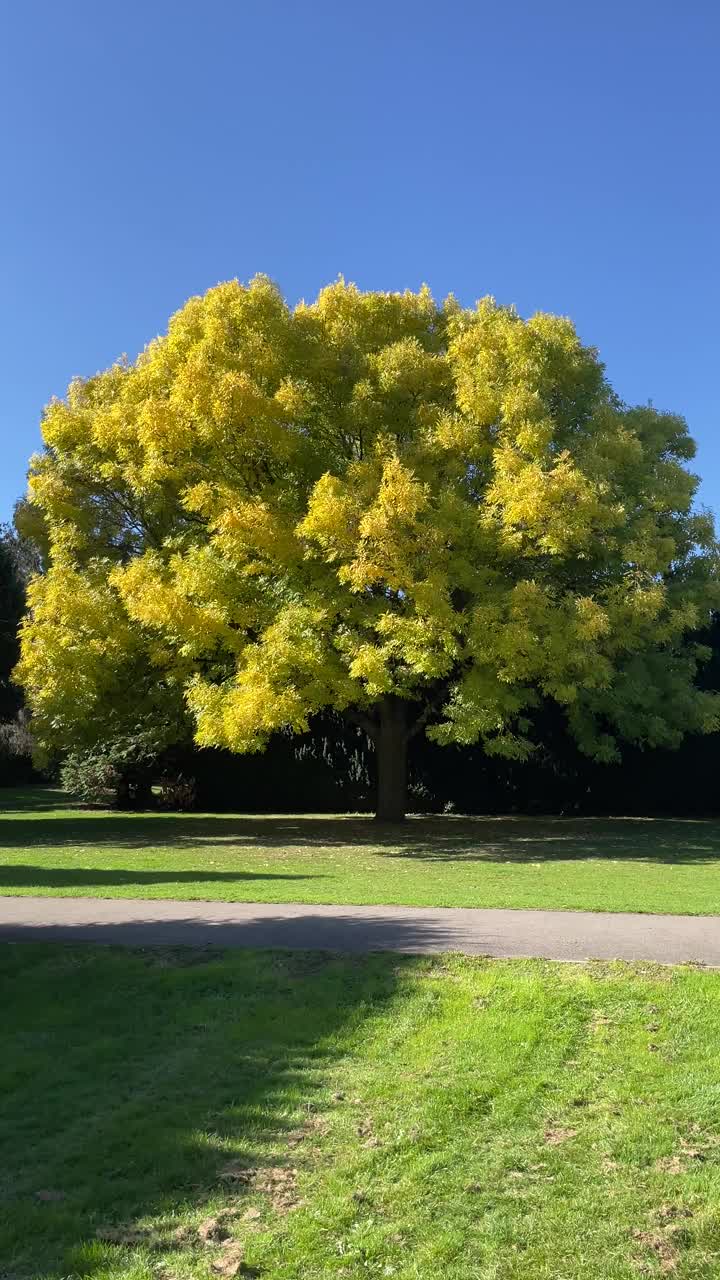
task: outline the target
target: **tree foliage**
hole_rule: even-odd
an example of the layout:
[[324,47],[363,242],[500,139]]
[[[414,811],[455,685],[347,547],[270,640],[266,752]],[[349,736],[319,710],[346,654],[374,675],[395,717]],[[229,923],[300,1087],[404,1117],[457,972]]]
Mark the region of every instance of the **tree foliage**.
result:
[[[63,748],[97,735],[99,723],[148,714],[177,727],[186,709],[199,744],[257,752],[280,727],[304,733],[313,714],[330,707],[359,719],[379,745],[381,775],[404,755],[408,737],[421,726],[436,743],[481,743],[484,751],[522,760],[533,750],[532,712],[544,698],[558,703],[581,750],[603,761],[617,758],[619,739],[673,747],[687,731],[706,731],[718,725],[717,697],[693,683],[702,650],[683,638],[704,621],[717,598],[717,554],[711,519],[692,510],[697,480],[686,468],[695,448],[681,417],[623,405],[611,390],[595,352],[582,344],[569,320],[539,313],[528,320],[486,298],[473,310],[420,293],[363,293],[340,280],[293,310],[262,276],[246,287],[228,282],[190,301],[137,359],[70,386],[66,400],[51,403],[42,424],[47,451],[33,462],[29,495],[46,528],[50,568],[33,583],[20,670],[43,741]],[[403,809],[400,794],[382,810]]]
[[11,527],[0,525],[0,785],[10,785],[30,780],[33,776],[32,757],[33,744],[26,714],[23,709],[21,690],[13,680],[12,674],[19,655],[19,628],[25,608],[25,585],[28,578],[39,566],[31,545]]
[[109,738],[83,750],[72,750],[64,760],[60,772],[62,787],[85,802],[126,807],[145,807],[151,804],[152,768],[159,754],[156,737],[151,730],[142,730],[134,734]]
[[8,720],[16,714],[21,704],[20,690],[12,683],[11,675],[19,655],[19,645],[18,630],[25,607],[25,595],[22,552],[19,542],[10,529],[0,526],[0,722]]

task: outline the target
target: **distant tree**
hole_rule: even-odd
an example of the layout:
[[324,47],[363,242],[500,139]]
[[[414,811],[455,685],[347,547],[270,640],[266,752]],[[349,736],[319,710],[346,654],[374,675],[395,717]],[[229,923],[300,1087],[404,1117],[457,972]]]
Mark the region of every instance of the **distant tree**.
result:
[[25,607],[25,590],[19,542],[8,527],[0,525],[0,723],[14,718],[22,702],[21,690],[11,681],[11,675],[19,656],[19,626]]
[[25,608],[25,583],[31,572],[38,567],[30,549],[11,526],[0,525],[0,784],[16,784],[32,778],[32,741],[23,704],[22,692],[12,679],[12,673],[19,656],[19,627]]
[[570,321],[541,313],[527,320],[486,298],[473,311],[420,294],[363,293],[340,281],[292,311],[264,277],[246,287],[227,283],[188,303],[138,359],[71,385],[66,400],[49,405],[43,425],[47,452],[34,461],[29,493],[47,528],[50,568],[32,584],[20,671],[42,741],[66,746],[97,732],[99,719],[136,715],[138,703],[172,722],[184,697],[199,745],[261,751],[278,728],[304,733],[312,715],[330,707],[361,724],[376,745],[379,818],[397,820],[405,813],[407,743],[421,729],[439,743],[480,743],[485,752],[523,760],[533,751],[532,713],[543,698],[557,703],[582,750],[603,761],[618,758],[618,739],[675,746],[686,731],[708,731],[718,725],[718,698],[693,683],[703,649],[684,640],[718,600],[716,547],[711,519],[692,510],[697,480],[685,467],[695,450],[683,419],[648,408],[626,408],[611,391],[594,351],[581,344]]

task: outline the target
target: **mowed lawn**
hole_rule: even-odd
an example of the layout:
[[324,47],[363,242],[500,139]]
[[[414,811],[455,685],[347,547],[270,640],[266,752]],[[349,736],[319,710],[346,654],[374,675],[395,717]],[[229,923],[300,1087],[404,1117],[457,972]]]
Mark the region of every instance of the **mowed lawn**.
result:
[[234,901],[556,908],[720,915],[720,822],[710,820],[415,817],[399,828],[380,827],[368,817],[218,815],[108,812],[74,807],[61,792],[36,787],[25,791],[0,790],[0,894],[195,899]]
[[395,1280],[626,1280],[669,1273],[681,1280],[716,1280],[720,1266],[720,974],[689,969],[493,961],[460,958],[336,957],[315,953],[146,950],[7,944],[0,950],[3,1014],[0,1066],[0,1274],[17,1280],[208,1280],[217,1275],[259,1276],[265,1280],[355,1280],[395,1276]]

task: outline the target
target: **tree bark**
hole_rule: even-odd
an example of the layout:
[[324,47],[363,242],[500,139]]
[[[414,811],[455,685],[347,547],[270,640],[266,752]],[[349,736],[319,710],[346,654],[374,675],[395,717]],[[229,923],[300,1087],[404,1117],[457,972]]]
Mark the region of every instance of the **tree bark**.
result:
[[378,785],[376,819],[383,822],[401,822],[405,819],[407,803],[407,748],[408,740],[407,703],[402,699],[388,695],[379,706],[375,741]]

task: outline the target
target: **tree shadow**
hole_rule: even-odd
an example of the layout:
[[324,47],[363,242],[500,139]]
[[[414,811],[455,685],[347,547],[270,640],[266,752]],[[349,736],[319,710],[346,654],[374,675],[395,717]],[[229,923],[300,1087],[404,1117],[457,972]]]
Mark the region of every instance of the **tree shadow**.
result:
[[[0,968],[8,994],[4,1010],[4,1051],[0,1071],[0,1193],[6,1211],[0,1231],[0,1253],[6,1273],[57,1280],[69,1274],[124,1274],[130,1252],[121,1244],[98,1240],[98,1227],[152,1222],[161,1250],[148,1253],[148,1266],[199,1246],[197,1238],[175,1239],[178,1215],[201,1217],[238,1198],[272,1216],[272,1202],[262,1170],[297,1170],[299,1177],[313,1165],[312,1134],[303,1142],[302,1130],[342,1103],[333,1100],[335,1065],[348,1058],[367,1018],[393,1000],[401,968],[417,962],[406,956],[338,956],[329,953],[174,947],[160,934],[158,946],[139,950],[91,946],[11,945],[0,948]],[[382,949],[385,929],[397,937],[397,922],[375,922],[375,945]],[[55,1203],[38,1200],[37,1191],[47,1188],[62,1195]],[[414,922],[405,945],[419,941],[420,922]],[[51,931],[35,930],[35,941],[51,938]],[[292,1190],[295,1174],[282,1172]],[[235,1170],[229,1181],[222,1178],[228,1166]]]
[[[290,815],[282,816],[83,812],[33,817],[20,807],[17,818],[7,807],[0,823],[0,848],[112,847],[126,849],[175,848],[186,854],[196,851],[242,852],[253,848],[285,851],[328,848],[367,849],[385,856],[423,861],[466,861],[494,863],[529,863],[594,859],[681,863],[711,863],[720,859],[720,821],[709,819],[626,818],[412,817],[404,824],[390,827],[361,816]],[[198,878],[211,879],[212,875],[198,867]]]
[[427,840],[410,843],[390,856],[426,862],[474,862],[515,865],[586,861],[659,863],[670,865],[710,865],[720,860],[720,824],[713,820],[653,819],[622,818],[614,819],[524,819],[491,818],[478,820],[471,833],[459,836],[436,835]]
[[42,785],[19,787],[8,787],[0,785],[0,812],[42,812],[77,809],[77,803],[69,797],[67,793],[58,788]]
[[36,942],[89,943],[112,946],[161,948],[165,947],[281,949],[310,950],[339,955],[391,951],[403,954],[447,951],[456,943],[457,933],[440,919],[429,920],[423,913],[413,917],[404,909],[402,916],[373,914],[373,908],[361,908],[358,915],[348,914],[341,908],[295,909],[295,914],[265,915],[260,918],[235,920],[224,918],[222,910],[213,917],[200,918],[196,915],[162,917],[163,901],[147,903],[147,919],[140,916],[128,921],[115,921],[112,917],[87,920],[84,911],[62,923],[13,923],[11,918],[0,923],[0,942]]
[[64,888],[136,886],[140,888],[147,885],[208,883],[239,884],[254,881],[300,881],[321,879],[323,875],[265,872],[233,871],[223,872],[201,869],[194,871],[175,871],[92,868],[47,867],[27,864],[0,864],[0,892],[5,888]]

